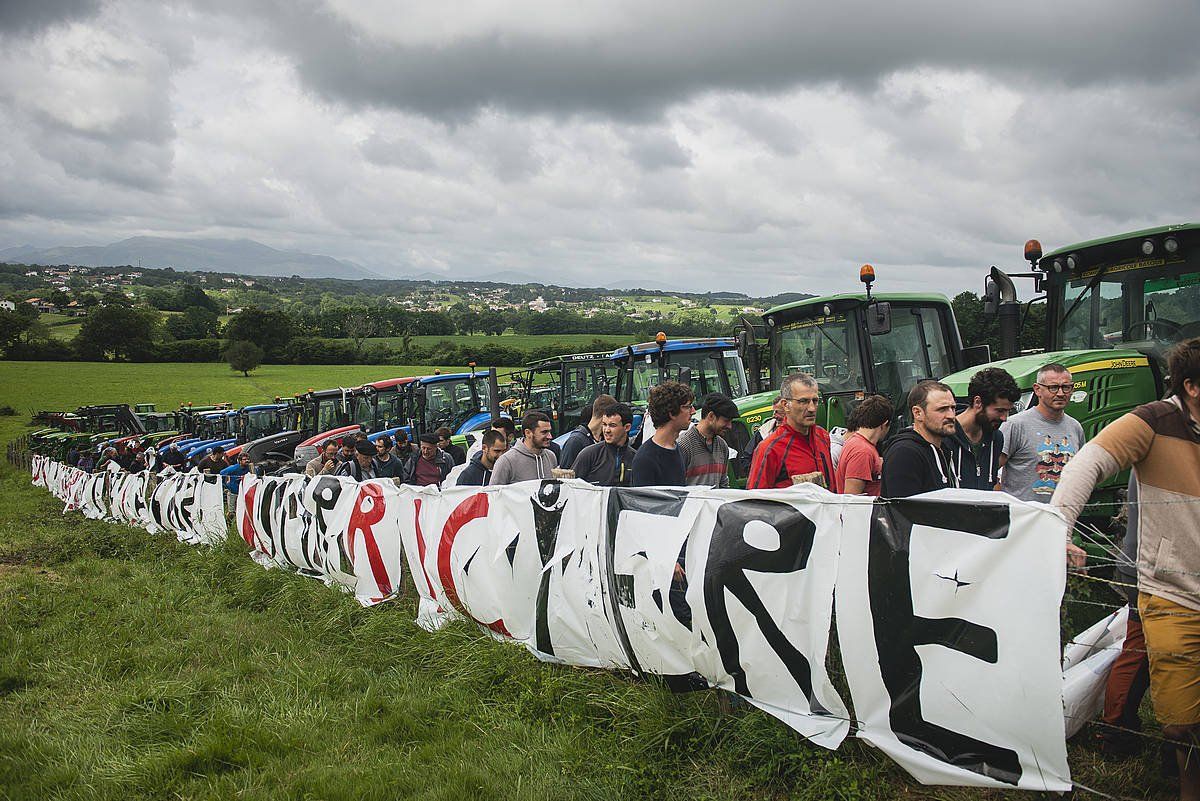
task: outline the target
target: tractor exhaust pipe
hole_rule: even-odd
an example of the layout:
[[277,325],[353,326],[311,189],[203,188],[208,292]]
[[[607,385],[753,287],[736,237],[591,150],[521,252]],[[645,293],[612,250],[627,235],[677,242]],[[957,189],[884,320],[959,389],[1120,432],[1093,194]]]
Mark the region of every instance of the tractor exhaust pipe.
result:
[[500,419],[499,400],[499,391],[496,367],[489,367],[487,379],[490,397],[488,405],[491,417],[492,424],[494,424]]
[[985,282],[985,312],[997,315],[999,327],[999,354],[1001,358],[1010,358],[1018,356],[1021,315],[1021,307],[1017,300],[1015,287],[1010,277],[993,265]]

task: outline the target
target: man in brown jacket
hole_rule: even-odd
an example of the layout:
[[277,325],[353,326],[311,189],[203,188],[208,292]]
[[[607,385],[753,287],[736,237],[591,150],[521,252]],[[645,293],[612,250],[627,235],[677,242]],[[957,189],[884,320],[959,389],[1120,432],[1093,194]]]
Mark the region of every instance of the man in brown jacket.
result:
[[[1069,524],[1068,535],[1096,483],[1133,466],[1139,502],[1129,513],[1137,516],[1139,543],[1137,559],[1138,604],[1150,663],[1150,685],[1156,713],[1167,739],[1197,744],[1200,731],[1200,341],[1198,337],[1178,344],[1167,357],[1172,393],[1166,400],[1144,404],[1105,427],[1065,468],[1051,503],[1062,510]],[[1200,799],[1200,751],[1177,747],[1182,799]],[[1068,560],[1082,566],[1085,554],[1068,540]]]

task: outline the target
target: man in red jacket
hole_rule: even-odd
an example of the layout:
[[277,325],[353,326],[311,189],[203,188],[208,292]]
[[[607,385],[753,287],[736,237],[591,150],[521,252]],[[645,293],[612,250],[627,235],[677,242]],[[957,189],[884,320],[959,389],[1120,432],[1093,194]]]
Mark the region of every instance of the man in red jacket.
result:
[[755,451],[747,484],[747,489],[783,488],[793,485],[791,476],[818,473],[824,478],[825,486],[833,492],[840,492],[830,453],[830,438],[828,432],[815,423],[820,400],[819,389],[815,379],[806,373],[796,373],[784,378],[780,390],[780,398],[784,405],[784,419]]

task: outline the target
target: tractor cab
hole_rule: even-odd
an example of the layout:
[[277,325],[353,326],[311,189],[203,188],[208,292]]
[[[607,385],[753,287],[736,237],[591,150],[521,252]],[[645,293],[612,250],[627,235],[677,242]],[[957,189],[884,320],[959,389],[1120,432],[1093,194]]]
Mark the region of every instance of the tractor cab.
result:
[[277,403],[247,406],[239,410],[234,422],[235,429],[233,433],[238,443],[247,443],[280,431],[280,412],[287,408],[285,404]]
[[517,386],[510,406],[521,415],[533,411],[540,411],[550,416],[554,436],[559,436],[588,421],[584,417],[597,395],[614,393],[617,368],[608,353],[584,353],[558,356],[533,362],[514,376]]
[[403,377],[384,380],[363,385],[355,390],[352,408],[351,422],[358,424],[367,432],[380,432],[391,431],[404,426],[406,422],[405,405],[405,385],[417,380],[413,377]]
[[639,442],[653,433],[653,426],[645,414],[650,390],[665,381],[677,381],[690,385],[698,405],[707,395],[718,392],[735,400],[749,396],[749,388],[737,340],[730,338],[668,340],[664,332],[659,332],[654,341],[623,347],[613,352],[609,358],[617,369],[615,398],[634,408],[634,423],[630,433],[631,442]]
[[472,371],[467,373],[437,374],[417,378],[404,385],[411,432],[414,437],[433,432],[442,427],[448,427],[455,436],[487,428],[498,411],[495,371],[475,372],[472,364]]
[[142,421],[127,404],[117,404],[115,405],[100,405],[80,407],[75,413],[81,420],[82,430],[91,433],[116,432],[120,435],[138,435],[147,433]]
[[868,289],[865,294],[842,294],[815,298],[771,308],[764,314],[769,340],[771,386],[778,387],[786,375],[803,371],[815,377],[822,395],[817,424],[829,429],[844,426],[849,412],[869,394],[888,396],[898,413],[893,429],[903,426],[904,400],[914,385],[923,379],[935,379],[989,359],[988,346],[964,349],[949,300],[938,293],[871,293],[875,270],[866,264],[859,275]]
[[[1164,397],[1167,385],[1166,354],[1176,343],[1200,335],[1200,224],[1179,224],[1146,229],[1062,247],[1044,255],[1037,239],[1027,242],[1024,251],[1032,272],[1007,274],[994,267],[985,281],[986,308],[999,316],[1001,361],[992,364],[1010,372],[1023,392],[1016,411],[1030,407],[1037,371],[1047,363],[1061,363],[1071,371],[1074,388],[1066,413],[1078,420],[1090,440],[1105,426],[1137,406]],[[1036,296],[1024,306],[1042,299],[1046,305],[1045,351],[1018,353],[1018,335],[1023,326],[1022,304],[1018,302],[1012,278],[1033,278]],[[1098,486],[1092,502],[1110,504],[1123,498],[1128,473],[1123,473]],[[958,396],[965,394],[972,370],[944,377]],[[1084,518],[1103,524],[1111,515],[1111,507],[1096,506],[1084,511]]]

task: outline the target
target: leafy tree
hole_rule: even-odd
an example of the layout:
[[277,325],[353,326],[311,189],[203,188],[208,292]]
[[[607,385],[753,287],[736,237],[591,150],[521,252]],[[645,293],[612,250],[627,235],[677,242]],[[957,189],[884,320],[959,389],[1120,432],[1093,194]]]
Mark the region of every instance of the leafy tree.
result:
[[50,295],[48,299],[50,302],[60,309],[69,304],[71,300],[69,295],[60,289],[55,289]]
[[[964,346],[988,344],[995,359],[999,354],[999,325],[997,316],[987,314],[984,310],[984,301],[969,290],[955,296],[951,302]],[[1043,350],[1046,346],[1046,305],[1044,301],[1022,306],[1022,316],[1019,337],[1019,348],[1023,350]]]
[[255,369],[261,364],[264,354],[264,350],[253,342],[245,340],[230,341],[224,352],[225,358],[232,370],[243,372],[243,377],[248,377],[248,372]]
[[159,287],[147,289],[144,298],[145,302],[150,306],[156,309],[167,311],[178,311],[176,300],[176,295],[167,288]]
[[218,317],[215,312],[207,308],[199,306],[189,306],[179,315],[173,315],[166,320],[166,329],[176,340],[203,339],[215,336],[218,328]]
[[296,324],[286,312],[274,309],[268,310],[255,306],[250,306],[232,317],[225,326],[225,338],[230,343],[240,340],[250,341],[259,346],[264,352],[264,359],[274,360],[281,356],[287,344],[296,334]]
[[136,308],[126,304],[109,304],[93,309],[85,319],[74,341],[75,349],[86,359],[97,359],[108,358],[132,361],[147,360],[152,354],[154,341],[159,325],[159,314],[152,309]]
[[483,327],[483,319],[480,313],[468,307],[464,304],[458,304],[451,312],[451,316],[459,333],[465,335],[471,335]]
[[215,314],[220,312],[221,308],[217,301],[206,293],[202,288],[193,284],[185,284],[179,290],[176,301],[179,309],[186,311],[190,307],[200,307],[209,310]]
[[15,311],[0,310],[0,350],[7,354],[29,328],[36,318],[20,314]]

